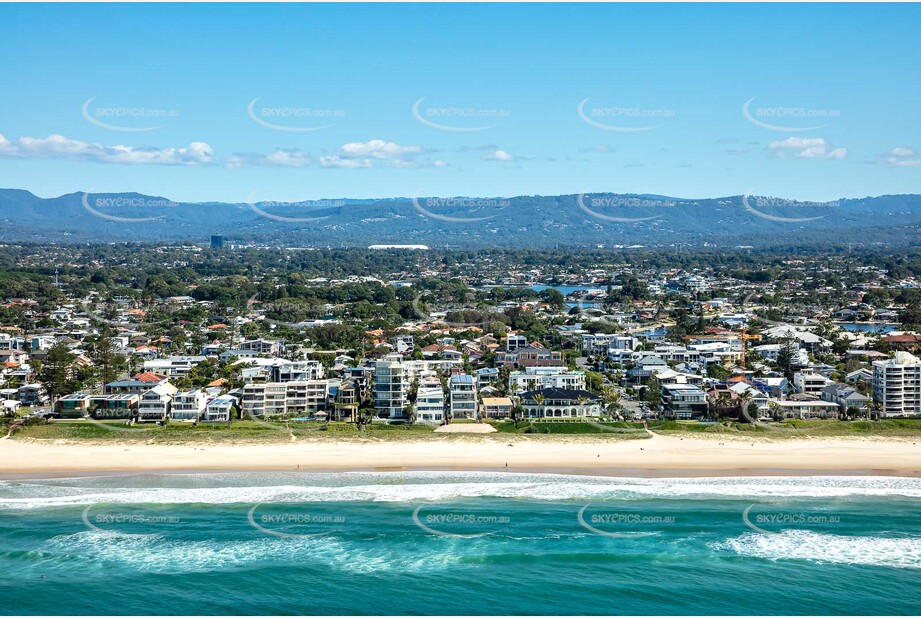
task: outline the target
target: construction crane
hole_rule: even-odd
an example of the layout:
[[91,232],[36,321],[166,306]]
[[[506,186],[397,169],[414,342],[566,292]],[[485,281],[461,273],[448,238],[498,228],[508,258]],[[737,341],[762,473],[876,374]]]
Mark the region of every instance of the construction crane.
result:
[[759,340],[763,337],[758,334],[748,334],[747,330],[743,329],[739,336],[742,342],[742,349],[741,366],[743,370],[743,375],[746,368],[747,340]]

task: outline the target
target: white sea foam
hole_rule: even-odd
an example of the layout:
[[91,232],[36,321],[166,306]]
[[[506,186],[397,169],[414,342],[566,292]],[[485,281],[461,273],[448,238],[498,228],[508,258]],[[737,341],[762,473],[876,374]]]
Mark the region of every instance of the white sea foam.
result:
[[525,474],[434,472],[305,475],[307,474],[195,475],[158,475],[72,479],[49,481],[0,481],[0,509],[24,509],[95,504],[220,504],[276,502],[412,502],[424,500],[442,501],[461,498],[492,497],[537,500],[584,500],[657,498],[748,499],[771,498],[833,498],[853,496],[885,496],[921,498],[921,479],[898,477],[755,477],[646,479]]
[[351,542],[329,537],[290,539],[263,538],[251,540],[175,540],[156,535],[121,536],[92,531],[56,536],[42,544],[41,551],[74,559],[85,559],[87,569],[94,565],[104,568],[113,563],[126,566],[138,571],[175,574],[242,569],[265,564],[273,566],[298,565],[314,560],[339,571],[357,573],[369,573],[383,571],[414,572],[437,570],[457,562],[458,556],[446,551],[444,547],[418,548],[411,552],[392,552],[373,543]]
[[730,551],[743,556],[775,560],[804,560],[821,562],[921,569],[921,538],[914,537],[900,538],[861,536],[846,536],[818,533],[805,530],[787,530],[776,534],[748,533],[720,542],[710,543],[711,548],[720,551]]

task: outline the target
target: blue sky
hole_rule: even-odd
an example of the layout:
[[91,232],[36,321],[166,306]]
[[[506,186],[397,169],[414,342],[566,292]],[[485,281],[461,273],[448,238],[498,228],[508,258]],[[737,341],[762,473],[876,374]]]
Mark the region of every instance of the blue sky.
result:
[[0,79],[0,186],[27,189],[45,197],[76,191],[135,191],[187,201],[412,196],[504,196],[612,191],[700,198],[749,193],[815,200],[895,193],[921,193],[921,41],[921,8],[917,5],[543,5],[173,5],[16,5],[0,4]]

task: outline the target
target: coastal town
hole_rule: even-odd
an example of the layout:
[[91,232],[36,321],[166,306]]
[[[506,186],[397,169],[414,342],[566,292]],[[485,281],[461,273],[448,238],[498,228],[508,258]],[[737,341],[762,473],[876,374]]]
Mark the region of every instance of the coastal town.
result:
[[760,431],[811,426],[890,426],[913,429],[921,414],[921,335],[918,330],[921,289],[917,260],[888,265],[872,256],[791,256],[749,269],[745,251],[718,267],[680,253],[656,266],[609,252],[572,257],[561,265],[554,255],[475,252],[455,253],[393,247],[338,252],[230,250],[212,242],[212,247],[152,247],[97,255],[91,267],[75,267],[78,256],[27,247],[4,248],[20,262],[7,270],[0,339],[2,416],[10,436],[29,435],[32,426],[123,428],[237,426],[346,431],[409,430],[414,432],[593,433],[627,434],[661,428],[701,431]]

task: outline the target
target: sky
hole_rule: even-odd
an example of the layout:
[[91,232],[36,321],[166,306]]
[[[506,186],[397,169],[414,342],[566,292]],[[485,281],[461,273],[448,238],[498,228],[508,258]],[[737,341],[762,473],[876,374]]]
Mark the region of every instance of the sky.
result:
[[701,5],[522,4],[218,5],[1,5],[0,187],[26,189],[45,198],[73,192],[136,192],[183,201],[229,201],[430,196],[508,196],[612,192],[695,198],[753,194],[821,201],[847,197],[921,192],[921,6],[845,4]]

